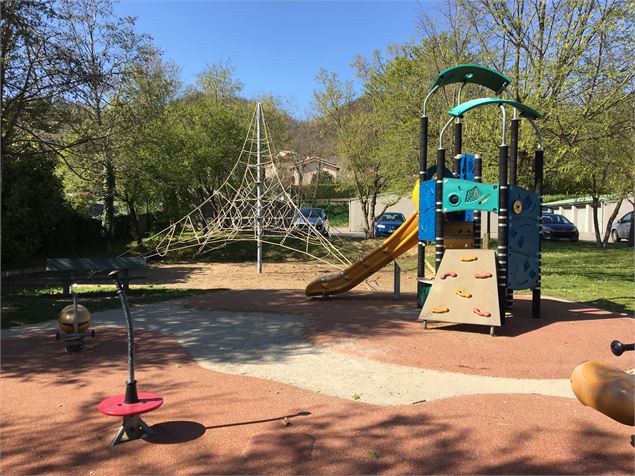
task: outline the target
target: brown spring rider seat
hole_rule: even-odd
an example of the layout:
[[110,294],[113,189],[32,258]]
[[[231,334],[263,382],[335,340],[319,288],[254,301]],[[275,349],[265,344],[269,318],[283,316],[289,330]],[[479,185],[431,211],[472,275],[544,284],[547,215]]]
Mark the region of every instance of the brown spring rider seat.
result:
[[[618,368],[604,362],[596,360],[591,360],[579,364],[571,374],[571,383],[573,391],[581,403],[592,408],[625,425],[635,426],[635,375],[631,375]],[[610,346],[615,355],[621,355],[625,350],[634,350],[635,344],[623,344],[618,341],[613,341]]]

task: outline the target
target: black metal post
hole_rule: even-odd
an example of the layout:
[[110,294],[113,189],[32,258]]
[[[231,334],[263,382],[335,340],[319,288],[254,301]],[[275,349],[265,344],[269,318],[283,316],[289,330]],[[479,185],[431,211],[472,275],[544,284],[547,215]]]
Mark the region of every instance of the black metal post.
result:
[[[474,223],[473,230],[474,236],[474,240],[475,248],[479,249],[482,247],[481,238],[481,211],[473,210]],[[474,181],[478,183],[482,183],[482,159],[480,155],[475,155],[474,160]]]
[[[420,123],[420,137],[419,170],[419,179],[420,187],[427,179],[427,155],[428,133],[428,116],[422,116]],[[417,296],[419,296],[423,287],[423,283],[421,282],[425,277],[425,241],[419,239],[418,246],[418,265],[417,274],[418,278],[417,287]],[[417,301],[418,307],[422,307],[424,305],[418,297]],[[419,200],[421,201],[423,197],[419,196]]]
[[435,270],[438,271],[444,252],[444,227],[442,206],[443,192],[443,175],[445,167],[445,148],[439,148],[437,152],[436,188],[435,193]]
[[517,173],[518,153],[518,149],[519,127],[520,119],[514,118],[511,122],[510,135],[509,168],[509,185],[517,185]]
[[459,178],[460,174],[460,165],[462,149],[462,123],[459,118],[454,124],[454,144],[453,167],[453,174],[455,178]]
[[454,156],[460,155],[462,152],[462,123],[459,118],[454,125]]
[[507,256],[508,252],[507,247],[508,218],[507,201],[508,189],[507,185],[508,177],[507,171],[508,161],[508,146],[502,143],[499,147],[499,163],[498,161],[499,175],[498,181],[499,187],[498,234],[497,259],[498,257],[498,272],[499,302],[501,318],[501,324],[505,321],[504,315],[505,309],[507,282]]
[[[509,166],[509,185],[517,185],[517,175],[518,153],[518,147],[519,131],[520,119],[514,117],[511,122],[510,135]],[[507,288],[506,295],[506,308],[510,310],[513,309],[513,290]]]
[[138,403],[139,401],[134,373],[134,337],[132,320],[126,294],[121,280],[119,276],[119,271],[113,271],[108,275],[115,280],[118,297],[119,295],[126,322],[127,328],[128,350],[128,379],[126,383],[126,390],[124,403],[129,404],[134,403]]
[[532,289],[532,304],[531,317],[536,319],[540,318],[541,312],[541,253],[542,245],[541,241],[542,231],[542,190],[543,180],[544,158],[544,153],[543,149],[539,148],[535,150],[534,173],[535,191],[539,196],[539,203],[540,207],[539,212],[539,231],[538,254],[538,282],[535,288]]

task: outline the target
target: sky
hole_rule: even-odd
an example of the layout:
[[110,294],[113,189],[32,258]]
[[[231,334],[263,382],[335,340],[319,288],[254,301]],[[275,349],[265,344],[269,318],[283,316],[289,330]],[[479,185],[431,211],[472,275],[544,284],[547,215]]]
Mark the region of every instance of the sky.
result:
[[165,58],[174,61],[181,69],[181,78],[185,84],[195,84],[197,74],[213,64],[221,62],[231,64],[235,70],[235,75],[244,85],[243,95],[249,98],[270,94],[279,97],[287,110],[298,119],[305,119],[312,115],[312,92],[318,85],[314,78],[321,68],[337,73],[341,79],[354,80],[357,92],[361,89],[351,64],[354,57],[359,54],[369,57],[375,49],[384,50],[390,44],[406,43],[416,37],[418,17],[422,10],[434,7],[433,0],[353,1],[263,1],[122,0],[114,6],[117,14],[137,16],[137,32],[151,34],[155,45],[163,51]]

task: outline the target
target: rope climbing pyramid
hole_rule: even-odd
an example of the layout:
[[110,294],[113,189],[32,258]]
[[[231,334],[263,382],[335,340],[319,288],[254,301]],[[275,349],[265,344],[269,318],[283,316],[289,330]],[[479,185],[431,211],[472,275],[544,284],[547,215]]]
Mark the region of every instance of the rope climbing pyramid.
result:
[[[231,171],[222,185],[199,205],[176,222],[145,240],[151,249],[143,255],[148,258],[157,256],[162,257],[171,252],[190,250],[197,256],[226,246],[229,242],[244,241],[256,242],[258,253],[258,272],[261,272],[263,244],[273,245],[304,254],[340,269],[351,263],[333,243],[335,237],[326,235],[324,229],[320,230],[303,214],[292,198],[278,173],[274,159],[275,153],[261,104],[257,103],[242,150]],[[123,254],[132,252],[133,248]]]
[[437,321],[475,324],[493,327],[501,326],[496,269],[495,253],[493,250],[469,249],[457,250],[446,250],[419,317],[419,321]]

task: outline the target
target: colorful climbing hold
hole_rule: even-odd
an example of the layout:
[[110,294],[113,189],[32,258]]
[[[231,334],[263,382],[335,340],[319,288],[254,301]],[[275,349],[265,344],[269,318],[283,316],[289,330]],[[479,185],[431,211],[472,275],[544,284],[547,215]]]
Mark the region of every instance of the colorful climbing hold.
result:
[[438,314],[445,313],[449,312],[449,308],[445,307],[433,307],[431,310],[432,313]]
[[472,294],[466,291],[459,289],[458,288],[455,292],[458,296],[466,298],[471,298],[472,296]]
[[486,273],[476,273],[474,274],[474,278],[479,279],[484,279],[491,278],[492,276],[492,274],[488,272]]
[[478,260],[478,257],[476,256],[461,256],[460,261],[465,262],[470,262]]
[[442,280],[444,280],[448,277],[457,277],[457,273],[453,272],[446,272],[442,274],[438,277]]
[[482,311],[478,308],[476,306],[473,310],[473,312],[479,316],[484,317],[491,317],[491,313],[487,311]]

